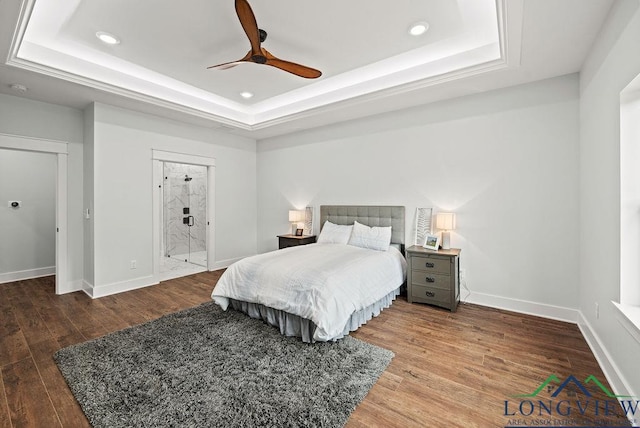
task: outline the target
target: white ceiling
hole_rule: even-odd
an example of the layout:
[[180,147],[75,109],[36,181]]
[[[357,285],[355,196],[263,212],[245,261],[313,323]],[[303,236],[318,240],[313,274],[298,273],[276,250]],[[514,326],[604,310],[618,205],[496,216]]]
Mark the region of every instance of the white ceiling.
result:
[[[322,70],[324,76],[315,80],[304,79],[268,66],[247,63],[228,70],[207,70],[210,65],[236,60],[244,56],[250,46],[237,18],[232,0],[177,2],[170,0],[0,0],[0,52],[8,65],[0,65],[0,92],[80,108],[97,101],[246,135],[258,139],[348,119],[579,71],[585,58],[614,0],[355,0],[326,0],[319,2],[296,0],[249,0],[260,27],[270,34],[263,45],[277,57]],[[121,44],[107,47],[94,36],[97,31],[107,31],[120,37]],[[431,27],[425,35],[416,37],[408,35],[409,26],[418,21],[427,21]],[[25,94],[16,93],[8,86],[17,82],[30,88]],[[238,93],[248,90],[256,95],[250,100],[243,100]]]

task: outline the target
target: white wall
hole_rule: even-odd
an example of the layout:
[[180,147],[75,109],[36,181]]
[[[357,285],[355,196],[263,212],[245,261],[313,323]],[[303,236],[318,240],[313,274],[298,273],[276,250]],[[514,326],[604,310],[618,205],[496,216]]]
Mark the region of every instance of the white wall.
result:
[[416,206],[456,211],[458,228],[452,235],[452,246],[462,247],[462,262],[472,300],[524,310],[534,309],[559,318],[576,318],[578,257],[578,76],[571,75],[526,85],[486,93],[258,142],[258,250],[262,252],[276,248],[276,235],[288,232],[287,210],[307,205],[336,204],[363,204],[404,205],[407,209],[407,243],[411,238]]
[[[56,249],[55,223],[56,213],[56,181],[57,159],[55,154],[0,149],[0,237],[0,283],[3,277],[8,281],[55,273]],[[21,201],[22,205],[18,208],[12,208],[7,205],[10,200]]]
[[[153,272],[152,260],[152,149],[211,157],[216,159],[215,176],[215,205],[214,232],[216,261],[221,263],[256,254],[256,155],[255,140],[235,136],[100,104],[94,105],[94,208],[93,212],[94,232],[94,287],[117,287],[126,288],[150,283]],[[130,269],[130,260],[137,260],[137,269]]]
[[[581,95],[580,107],[580,309],[584,319],[580,322],[586,332],[592,332],[603,353],[608,355],[611,366],[604,366],[610,381],[620,394],[629,393],[636,396],[640,393],[640,372],[637,368],[640,345],[621,325],[616,318],[616,313],[611,301],[619,301],[620,295],[620,127],[620,91],[640,73],[640,58],[638,54],[640,41],[640,2],[636,0],[623,0],[615,3],[607,23],[584,65],[580,80]],[[594,309],[597,302],[600,309],[598,318]],[[621,379],[615,379],[615,370]]]
[[0,94],[0,133],[68,142],[68,229],[68,265],[67,269],[69,281],[75,284],[74,288],[80,288],[83,276],[83,239],[82,216],[83,184],[83,118],[82,111],[70,108],[30,100],[23,98]]

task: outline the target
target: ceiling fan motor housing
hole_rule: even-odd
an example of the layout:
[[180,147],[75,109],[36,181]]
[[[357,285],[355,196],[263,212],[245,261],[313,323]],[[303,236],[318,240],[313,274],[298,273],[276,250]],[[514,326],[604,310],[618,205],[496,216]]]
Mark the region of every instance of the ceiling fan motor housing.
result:
[[267,58],[265,56],[261,55],[254,55],[250,57],[252,62],[260,64],[264,64],[267,62]]

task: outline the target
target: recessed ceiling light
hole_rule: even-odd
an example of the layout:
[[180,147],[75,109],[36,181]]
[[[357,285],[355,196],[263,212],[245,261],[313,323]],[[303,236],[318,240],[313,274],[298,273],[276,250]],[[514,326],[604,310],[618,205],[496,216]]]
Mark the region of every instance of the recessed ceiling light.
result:
[[254,95],[253,93],[246,91],[242,92],[239,95],[245,99],[249,99],[253,97]]
[[120,39],[112,34],[105,32],[101,31],[97,31],[95,36],[103,42],[110,45],[115,45],[120,43]]
[[9,85],[12,90],[23,93],[27,92],[28,88],[25,86],[21,84],[14,83],[14,84]]
[[409,30],[409,34],[413,35],[414,36],[419,36],[425,33],[429,28],[429,24],[426,22],[419,22],[412,25]]

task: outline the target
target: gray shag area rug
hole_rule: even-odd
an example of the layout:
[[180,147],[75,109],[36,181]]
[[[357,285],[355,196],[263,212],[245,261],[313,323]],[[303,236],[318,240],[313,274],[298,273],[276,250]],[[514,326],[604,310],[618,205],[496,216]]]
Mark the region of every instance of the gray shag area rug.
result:
[[53,357],[91,424],[98,427],[342,427],[393,358],[392,352],[348,336],[336,342],[310,344],[280,335],[277,329],[233,310],[225,312],[212,302],[179,312],[93,340],[59,350]]

